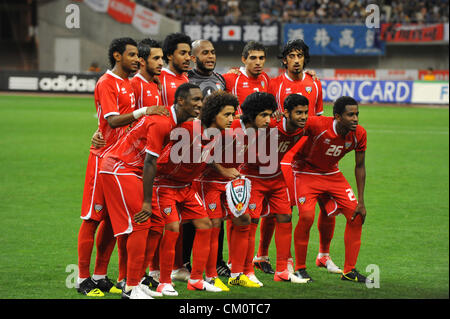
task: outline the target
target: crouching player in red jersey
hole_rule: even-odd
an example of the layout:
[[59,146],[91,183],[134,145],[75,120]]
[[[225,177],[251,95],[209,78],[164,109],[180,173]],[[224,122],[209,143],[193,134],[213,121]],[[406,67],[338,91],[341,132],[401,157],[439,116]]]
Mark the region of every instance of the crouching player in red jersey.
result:
[[156,223],[150,232],[150,220],[137,222],[132,218],[141,211],[143,200],[143,184],[142,180],[146,151],[150,146],[157,150],[161,153],[163,147],[169,143],[170,132],[176,125],[180,124],[197,115],[201,107],[202,99],[201,91],[197,88],[198,90],[190,94],[191,87],[184,87],[180,87],[177,95],[178,103],[170,108],[170,116],[147,116],[142,119],[121,139],[107,155],[103,161],[100,175],[105,189],[105,200],[109,208],[108,212],[112,223],[115,236],[126,236],[127,264],[127,273],[126,284],[121,297],[133,299],[149,298],[162,293],[157,294],[141,283],[148,263],[151,259],[156,248],[154,243],[158,243],[164,227]]
[[[191,275],[187,285],[188,290],[204,290],[212,292],[219,292],[225,290],[220,287],[217,282],[211,283],[203,280],[203,274],[209,258],[211,235],[211,222],[200,197],[191,183],[205,168],[206,164],[195,156],[195,149],[201,149],[202,127],[199,120],[187,121],[172,131],[172,135],[179,136],[181,140],[172,140],[163,151],[159,145],[161,138],[160,133],[155,131],[151,142],[147,145],[143,179],[144,193],[144,200],[141,212],[134,217],[137,222],[146,221],[151,216],[152,227],[159,225],[164,225],[164,234],[161,240],[160,253],[160,283],[157,290],[166,295],[174,296],[178,295],[171,282],[171,273],[175,255],[175,245],[180,231],[180,222],[192,222],[196,229],[192,252],[193,258]],[[188,89],[189,94],[185,98],[187,102],[192,101],[193,107],[189,113],[192,118],[198,117],[202,104],[202,93],[197,85],[187,83],[181,85],[177,91]],[[223,121],[214,121],[218,129],[223,129],[230,124],[235,108],[231,105],[232,109]],[[194,154],[187,162],[184,157],[180,160],[179,150],[181,145],[181,150]],[[208,98],[206,113],[215,104]],[[189,133],[188,143],[185,142],[185,132]],[[177,103],[181,103],[180,98],[176,98]],[[216,256],[213,262],[215,270]],[[164,129],[156,125],[156,129]]]
[[[366,174],[365,163],[365,156],[367,137],[365,129],[358,124],[359,111],[357,101],[350,97],[345,96],[336,100],[333,107],[334,117],[311,117],[305,129],[308,139],[294,159],[293,167],[295,175],[296,197],[299,213],[299,220],[294,233],[294,240],[296,260],[296,270],[304,277],[306,273],[306,257],[309,238],[309,232],[314,220],[315,206],[320,195],[327,194],[336,202],[336,210],[328,214],[343,214],[347,220],[344,237],[345,247],[345,260],[342,279],[357,282],[366,282],[367,278],[358,272],[355,267],[361,243],[361,233],[366,214],[364,199],[365,178]],[[358,199],[343,174],[339,170],[338,163],[342,156],[355,149],[355,174],[358,193]]]
[[[259,131],[257,138],[258,142],[257,159],[254,163],[250,161],[242,166],[240,170],[242,174],[248,177],[252,183],[251,195],[249,208],[252,219],[248,252],[245,265],[245,271],[249,274],[249,278],[262,285],[253,273],[252,262],[254,247],[254,238],[259,219],[261,215],[264,200],[268,202],[268,211],[276,216],[275,239],[277,254],[276,271],[274,275],[274,281],[290,281],[294,283],[306,283],[309,279],[299,278],[288,271],[288,259],[290,255],[292,232],[291,211],[289,193],[281,169],[280,163],[285,154],[298,142],[303,135],[303,128],[308,117],[308,99],[301,95],[293,94],[286,99],[285,105],[284,116],[280,121],[268,118],[266,136],[261,135]],[[268,110],[276,110],[277,106],[273,95],[265,93],[259,104],[264,104]],[[262,138],[266,138],[265,149],[260,149],[261,143]],[[264,152],[268,158],[264,161],[263,156]],[[299,142],[304,143],[305,138]],[[247,106],[243,104],[243,110]],[[268,161],[268,165],[264,163]]]
[[[214,161],[199,178],[197,184],[198,191],[202,198],[205,207],[213,223],[211,242],[211,249],[206,271],[206,276],[213,284],[218,285],[224,290],[230,290],[226,286],[222,287],[215,265],[218,245],[217,241],[220,230],[221,219],[226,218],[230,226],[228,239],[229,247],[229,261],[232,260],[231,275],[227,283],[231,286],[238,286],[259,288],[258,284],[250,280],[244,273],[244,263],[246,257],[250,226],[250,216],[247,209],[243,214],[236,216],[232,214],[226,198],[226,184],[241,176],[238,169],[245,160],[247,146],[245,136],[245,124],[238,119],[233,121],[234,113],[239,104],[236,96],[228,93],[218,91],[211,94],[219,97],[216,102],[216,109],[226,105],[219,114],[214,118],[202,110],[202,120],[205,126],[218,124],[222,119],[221,113],[232,110],[230,106],[235,108],[229,119],[232,129],[221,132],[222,143],[214,148]],[[264,111],[264,106],[260,106],[259,111]]]

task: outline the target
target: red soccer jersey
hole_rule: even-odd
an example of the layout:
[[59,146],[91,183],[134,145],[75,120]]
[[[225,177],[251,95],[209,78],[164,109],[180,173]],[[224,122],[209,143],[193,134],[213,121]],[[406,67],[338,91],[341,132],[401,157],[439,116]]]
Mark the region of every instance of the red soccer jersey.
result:
[[174,109],[171,107],[171,117],[157,115],[145,116],[140,119],[127,134],[122,137],[111,149],[106,156],[106,158],[113,158],[128,166],[141,170],[143,169],[145,157],[147,152],[155,156],[159,157],[165,145],[168,144],[171,129],[176,126],[176,118]]
[[[267,92],[268,90],[270,80],[268,75],[264,72],[255,78],[248,76],[244,68],[242,66],[239,70],[239,74],[229,73],[223,74],[226,84],[226,91],[231,93],[238,97],[239,102],[240,106],[244,101],[246,97],[252,93],[257,92]],[[238,114],[243,114],[239,106],[236,112]]]
[[358,125],[355,132],[351,131],[343,139],[336,131],[336,122],[333,117],[312,117],[308,119],[305,129],[305,135],[308,135],[308,139],[305,144],[296,155],[294,158],[293,167],[295,171],[312,174],[333,174],[339,172],[338,163],[341,158],[347,153],[353,150],[357,152],[365,151],[367,146],[367,135],[365,130],[362,126]]
[[[174,139],[167,144],[157,162],[157,171],[154,183],[155,185],[178,186],[183,186],[188,185],[204,171],[206,164],[202,157],[202,136],[203,128],[200,120],[194,120],[185,122],[177,126],[174,130],[180,130],[180,134],[174,134]],[[188,134],[183,133],[188,132]]]
[[130,81],[133,88],[136,99],[137,108],[142,108],[142,107],[158,105],[162,105],[161,93],[156,83],[147,81],[139,72]]
[[309,116],[315,116],[322,115],[323,111],[322,86],[320,81],[314,81],[310,75],[304,72],[302,80],[293,80],[285,73],[284,73],[273,79],[271,79],[268,92],[275,96],[278,106],[279,111],[283,112],[284,108],[284,101],[288,95],[296,93],[305,96],[309,102],[309,110],[308,112]]
[[101,76],[96,85],[94,93],[95,103],[97,111],[98,121],[98,127],[103,136],[106,144],[103,148],[96,149],[91,145],[91,153],[96,155],[102,157],[117,140],[126,132],[127,126],[115,128],[111,128],[107,121],[107,116],[126,114],[135,110],[135,96],[131,85],[129,79],[124,79],[113,73],[112,71],[108,70],[105,74]]
[[175,94],[176,90],[180,85],[184,83],[189,82],[189,80],[186,74],[182,74],[178,75],[166,68],[163,68],[161,73],[159,77],[161,83],[162,89],[161,93],[162,97],[163,105],[167,107],[171,107],[175,101]]
[[[215,161],[225,168],[234,168],[238,169],[245,161],[247,147],[246,142],[246,138],[244,133],[245,129],[241,120],[237,119],[233,121],[233,122],[230,128],[222,131],[220,136],[221,140],[220,143],[209,142],[209,145],[214,145],[211,154]],[[226,182],[231,180],[221,175],[217,170],[212,167],[207,167],[199,180],[206,181],[213,181]]]
[[[257,155],[256,162],[251,162],[247,163],[241,167],[241,172],[245,175],[260,177],[267,177],[277,175],[281,173],[281,168],[280,163],[285,154],[297,143],[304,134],[303,128],[299,128],[295,131],[290,133],[286,132],[286,118],[283,117],[283,119],[279,121],[272,119],[268,129],[264,137],[266,140],[266,149],[265,154],[257,149]],[[265,156],[263,164],[263,158],[260,156]],[[260,170],[264,167],[267,170]],[[263,137],[260,133],[259,138]],[[261,145],[258,141],[258,147]]]

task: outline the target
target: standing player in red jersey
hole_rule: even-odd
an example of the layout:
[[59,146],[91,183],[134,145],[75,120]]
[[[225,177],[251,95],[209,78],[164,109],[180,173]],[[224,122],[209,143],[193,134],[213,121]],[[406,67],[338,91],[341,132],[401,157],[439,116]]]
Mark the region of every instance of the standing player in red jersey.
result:
[[[291,94],[299,94],[305,96],[309,102],[309,116],[319,116],[323,114],[322,86],[319,80],[312,75],[304,70],[310,59],[309,48],[302,40],[294,40],[289,42],[283,47],[280,57],[283,66],[286,70],[286,72],[271,80],[269,87],[269,93],[273,94],[276,98],[279,112],[284,112],[284,100]],[[329,251],[330,243],[334,233],[335,217],[327,217],[325,209],[326,198],[322,198],[318,201],[322,212],[319,216],[318,226],[320,237],[320,248],[316,263],[319,266],[327,268],[329,272],[340,273],[341,271],[332,261],[329,255]],[[261,220],[260,231],[261,232],[259,249],[254,261],[255,266],[266,272],[270,272],[271,268],[268,256],[268,251],[270,243],[275,227],[275,220],[273,215],[269,215]],[[293,175],[291,166],[292,158],[299,148],[299,145],[292,148],[285,156],[282,161],[282,171],[289,189],[292,201],[291,205],[295,207]],[[288,263],[293,264],[292,257]]]
[[308,63],[310,58],[309,53],[309,48],[303,41],[299,39],[290,41],[284,46],[280,56],[282,64],[286,71],[277,77],[272,79],[269,86],[268,92],[275,96],[279,111],[283,112],[284,99],[291,94],[299,94],[305,96],[309,102],[309,116],[320,116],[323,112],[322,87],[320,80],[314,80],[309,73],[305,72],[305,68]]
[[[163,105],[170,107],[174,104],[175,100],[174,96],[177,89],[181,84],[189,82],[187,74],[192,59],[191,52],[191,38],[183,33],[172,33],[167,36],[163,43],[164,60],[168,67],[163,69],[159,78],[161,84],[162,92]],[[177,252],[174,265],[173,276],[173,280],[188,281],[190,271],[183,265],[183,245],[182,240],[183,236],[180,236],[177,245]]]
[[138,49],[140,61],[140,67],[139,72],[130,80],[135,94],[137,107],[140,108],[146,106],[163,105],[162,100],[161,93],[154,79],[160,75],[163,67],[163,52],[161,46],[157,41],[148,38],[138,42]]
[[[317,117],[309,119],[305,132],[308,137],[307,141],[296,155],[293,165],[295,176],[295,197],[298,202],[299,220],[294,233],[294,240],[296,260],[296,273],[302,277],[311,278],[306,271],[306,257],[309,238],[309,232],[314,220],[316,202],[320,195],[327,194],[336,202],[337,209],[329,214],[343,214],[347,220],[344,237],[345,247],[345,260],[343,272],[340,279],[358,282],[366,282],[367,278],[359,273],[355,267],[361,243],[361,233],[366,214],[364,195],[366,171],[365,166],[365,156],[367,137],[365,129],[358,124],[359,111],[357,102],[353,98],[345,96],[336,100],[333,107],[334,117]],[[355,149],[355,174],[358,193],[358,199],[343,174],[339,170],[338,163],[343,156]]]
[[163,68],[159,78],[162,88],[162,95],[163,105],[170,107],[175,103],[175,91],[180,85],[189,81],[186,73],[189,69],[191,60],[191,38],[183,33],[172,33],[167,36],[164,41],[162,46],[164,55],[164,60],[169,68]]
[[[98,81],[95,90],[95,102],[98,118],[98,130],[104,138],[104,145],[99,148],[91,147],[87,166],[81,214],[82,222],[78,237],[79,273],[77,290],[81,293],[93,296],[102,296],[104,291],[120,293],[120,290],[115,290],[112,283],[106,276],[107,268],[115,243],[110,222],[107,216],[102,187],[98,180],[98,172],[101,162],[101,158],[124,133],[128,125],[148,112],[147,108],[136,110],[134,93],[128,79],[129,75],[138,69],[138,51],[136,42],[129,38],[118,38],[111,42],[108,55],[112,70],[108,70]],[[95,235],[98,226],[97,243],[97,253],[96,264],[93,277],[90,277],[90,262]]]
[[[266,59],[266,48],[258,42],[250,41],[244,46],[241,58],[244,67],[241,67],[237,73],[229,73],[223,74],[226,84],[226,91],[227,91],[237,96],[241,105],[247,96],[255,92],[267,92],[270,80],[268,75],[264,71],[264,66]],[[242,114],[240,106],[237,111],[237,115]]]
[[[170,133],[172,129],[191,118],[197,116],[202,106],[202,95],[200,89],[196,86],[187,83],[180,86],[176,91],[177,103],[170,108],[170,117],[146,117],[137,123],[114,147],[105,158],[102,167],[101,176],[105,187],[108,191],[105,197],[108,205],[115,236],[126,236],[126,247],[128,256],[126,285],[123,292],[122,297],[132,299],[150,299],[152,291],[140,282],[144,276],[146,265],[145,261],[150,259],[154,253],[163,230],[161,226],[162,217],[155,223],[150,223],[149,214],[158,214],[155,209],[149,211],[145,209],[144,197],[146,193],[142,191],[143,187],[148,192],[147,184],[148,170],[147,158],[158,151],[165,160],[168,160],[162,148],[170,142]],[[161,249],[164,253],[161,259],[161,280],[164,284],[166,276],[170,279],[170,273],[172,269],[173,258],[164,264],[168,252],[163,239]],[[169,295],[175,293],[173,289],[159,289],[159,294]],[[158,167],[158,171],[162,171],[170,165],[166,163]],[[170,217],[178,217],[174,207],[174,213]],[[145,219],[139,220],[139,215],[145,215]],[[198,235],[198,240],[202,240],[204,236]],[[206,236],[210,235],[206,226]],[[205,215],[205,210],[199,210]],[[204,220],[198,224],[205,224]],[[149,234],[150,224],[152,228]]]

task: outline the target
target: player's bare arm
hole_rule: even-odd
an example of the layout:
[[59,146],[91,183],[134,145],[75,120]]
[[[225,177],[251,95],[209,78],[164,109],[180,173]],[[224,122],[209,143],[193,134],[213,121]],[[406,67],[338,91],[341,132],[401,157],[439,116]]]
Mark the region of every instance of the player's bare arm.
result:
[[153,115],[155,114],[160,115],[164,115],[169,116],[169,111],[163,106],[153,106],[149,107],[145,107],[141,108],[129,113],[120,115],[111,115],[106,118],[111,128],[115,128],[125,126],[130,124],[139,119],[145,115]]
[[219,164],[220,163],[214,163],[214,162],[210,164],[215,169],[224,177],[226,178],[233,179],[237,178],[241,176],[239,172],[236,168],[226,168]]
[[141,223],[146,221],[152,214],[152,199],[153,183],[156,173],[157,161],[157,157],[149,154],[147,154],[144,162],[143,175],[143,183],[144,199],[141,211],[133,216],[136,223]]
[[352,217],[352,221],[357,215],[361,215],[363,225],[365,220],[366,214],[366,210],[364,200],[364,194],[366,174],[365,161],[365,151],[361,152],[355,152],[355,175],[357,187],[358,197],[358,204]]

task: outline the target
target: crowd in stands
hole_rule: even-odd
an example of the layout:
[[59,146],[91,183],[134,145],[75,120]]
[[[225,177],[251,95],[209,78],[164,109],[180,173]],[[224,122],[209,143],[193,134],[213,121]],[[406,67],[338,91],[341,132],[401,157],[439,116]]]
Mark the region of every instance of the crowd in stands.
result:
[[449,12],[449,0],[431,0],[427,1],[413,0],[380,0],[376,1],[370,0],[260,0],[256,1],[218,0],[134,0],[168,17],[185,22],[212,23],[252,23],[269,24],[274,22],[289,23],[345,23],[360,24],[364,22],[367,15],[366,8],[369,4],[377,4],[380,9],[381,22],[406,23],[419,23],[423,24],[448,22]]

